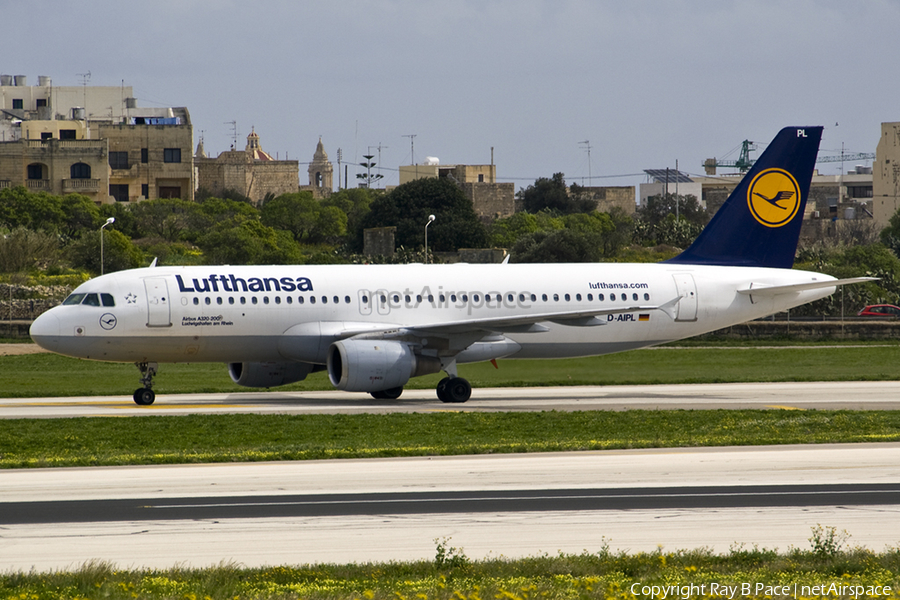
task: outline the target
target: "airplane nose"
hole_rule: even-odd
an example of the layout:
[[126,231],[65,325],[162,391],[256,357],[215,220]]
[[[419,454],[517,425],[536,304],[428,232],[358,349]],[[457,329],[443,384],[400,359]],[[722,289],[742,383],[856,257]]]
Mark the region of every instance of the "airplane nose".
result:
[[38,316],[32,324],[30,328],[30,335],[34,342],[43,348],[50,351],[56,351],[59,345],[60,327],[60,323],[58,318],[51,310]]

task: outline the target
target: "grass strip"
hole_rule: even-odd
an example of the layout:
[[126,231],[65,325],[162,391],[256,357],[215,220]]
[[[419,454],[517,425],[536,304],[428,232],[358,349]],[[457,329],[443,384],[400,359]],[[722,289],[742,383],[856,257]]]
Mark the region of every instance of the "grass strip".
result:
[[[665,347],[587,358],[547,360],[500,360],[498,370],[489,363],[461,365],[460,375],[467,378],[474,387],[502,387],[556,385],[627,385],[636,384],[816,381],[893,380],[900,378],[900,345],[873,344],[852,346],[807,344],[787,347]],[[0,398],[112,395],[130,395],[138,385],[138,370],[131,364],[107,363],[74,359],[51,354],[0,357]],[[183,393],[226,393],[244,390],[229,379],[225,365],[217,363],[161,364],[154,388],[158,394]],[[299,383],[277,388],[286,391],[312,391],[332,388],[325,373],[320,372]],[[406,387],[412,389],[434,388],[443,374],[412,379]]]
[[832,528],[817,526],[813,531],[810,550],[790,549],[786,552],[754,548],[734,547],[727,553],[717,554],[705,549],[627,554],[612,552],[605,548],[596,553],[547,555],[518,559],[469,560],[462,549],[448,547],[448,539],[438,540],[435,560],[341,565],[328,564],[247,568],[225,564],[205,569],[119,570],[107,563],[93,561],[71,571],[37,572],[12,572],[0,575],[0,598],[37,600],[50,599],[167,599],[171,598],[216,599],[318,599],[353,598],[372,600],[488,599],[653,598],[897,598],[900,587],[900,550],[892,547],[878,553],[862,548],[840,548],[840,534]]
[[21,419],[0,421],[0,468],[202,463],[477,454],[573,451],[636,448],[900,441],[900,411],[670,410],[631,411],[541,412],[502,413],[486,412],[445,412],[410,414],[302,415],[210,415],[156,416],[122,419],[99,417],[63,419]]

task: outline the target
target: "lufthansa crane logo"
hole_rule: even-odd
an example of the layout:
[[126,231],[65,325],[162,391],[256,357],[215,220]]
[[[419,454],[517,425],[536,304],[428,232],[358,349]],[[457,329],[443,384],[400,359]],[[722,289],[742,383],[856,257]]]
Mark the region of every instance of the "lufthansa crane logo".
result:
[[754,178],[748,187],[747,198],[749,208],[755,219],[762,225],[773,228],[780,227],[790,222],[797,213],[800,205],[801,196],[798,184],[792,175],[785,170],[772,168],[763,171]]

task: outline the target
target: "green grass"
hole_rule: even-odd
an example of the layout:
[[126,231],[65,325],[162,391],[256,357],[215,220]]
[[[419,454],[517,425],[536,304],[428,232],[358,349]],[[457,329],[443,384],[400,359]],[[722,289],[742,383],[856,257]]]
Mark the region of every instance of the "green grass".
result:
[[[814,528],[810,550],[791,549],[785,552],[754,548],[733,547],[728,553],[716,554],[704,549],[626,554],[611,552],[605,548],[596,553],[545,555],[514,560],[508,559],[469,560],[462,549],[448,547],[449,540],[435,540],[437,549],[434,560],[341,565],[327,564],[246,568],[228,564],[204,569],[118,570],[106,563],[92,562],[69,572],[21,572],[0,574],[0,597],[21,600],[66,599],[256,599],[366,599],[370,600],[493,599],[652,598],[640,592],[643,586],[667,586],[667,598],[728,598],[721,586],[751,585],[751,597],[813,597],[811,586],[891,586],[877,595],[818,593],[816,597],[897,598],[900,587],[900,551],[893,547],[877,553],[861,548],[817,547],[816,543],[835,533],[833,528]],[[686,596],[668,586],[695,586],[703,592]],[[766,594],[767,586],[788,586],[789,595]],[[733,598],[747,597],[739,592]]]
[[641,411],[533,412],[446,412],[399,414],[315,415],[212,415],[154,416],[124,419],[100,417],[61,419],[0,420],[0,468],[229,462],[568,451],[634,448],[817,443],[900,441],[900,411],[806,411],[757,410]]
[[[548,360],[500,360],[498,370],[489,363],[462,365],[459,372],[476,387],[563,385],[601,385],[788,381],[900,380],[900,345],[873,344],[858,346],[808,344],[799,346],[718,346],[664,347],[589,358]],[[129,395],[138,385],[138,371],[133,365],[79,360],[51,354],[0,357],[0,398],[92,395]],[[153,389],[159,394],[229,392],[247,390],[232,383],[223,364],[215,363],[162,364]],[[277,388],[289,391],[332,389],[326,375],[320,372],[299,383]],[[407,386],[411,390],[433,388],[443,374],[412,379]]]

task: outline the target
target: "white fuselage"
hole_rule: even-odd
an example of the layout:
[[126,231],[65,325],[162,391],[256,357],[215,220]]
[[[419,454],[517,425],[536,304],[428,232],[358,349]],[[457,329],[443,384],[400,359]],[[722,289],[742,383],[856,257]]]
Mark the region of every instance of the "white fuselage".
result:
[[[826,275],[786,269],[660,264],[587,263],[583,264],[255,266],[159,267],[111,273],[84,283],[75,293],[111,296],[93,305],[81,303],[58,306],[37,318],[31,334],[43,347],[65,355],[97,360],[124,362],[235,362],[300,361],[324,364],[329,343],[342,337],[341,332],[390,327],[416,329],[421,336],[432,326],[448,332],[456,322],[466,331],[479,330],[478,322],[485,321],[484,336],[490,336],[492,319],[548,313],[574,313],[640,307],[633,310],[599,316],[602,326],[541,320],[539,331],[507,329],[501,335],[512,341],[510,358],[557,358],[606,354],[686,338],[777,312],[827,296],[835,291],[835,286],[759,297],[736,291],[748,287],[798,284],[833,279]],[[462,354],[459,362],[489,358]]]

